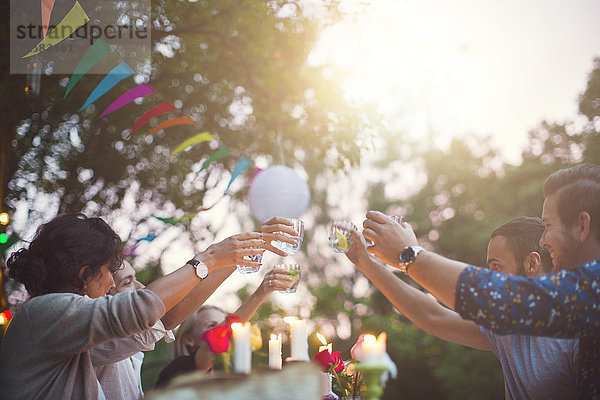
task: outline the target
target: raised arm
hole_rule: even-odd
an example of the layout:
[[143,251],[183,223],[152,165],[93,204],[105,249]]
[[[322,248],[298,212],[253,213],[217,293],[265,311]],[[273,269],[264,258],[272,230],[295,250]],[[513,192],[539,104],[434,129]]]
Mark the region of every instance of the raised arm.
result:
[[406,283],[395,275],[380,261],[367,252],[364,240],[359,233],[351,231],[353,243],[346,254],[348,258],[386,297],[392,303],[396,309],[421,329],[427,333],[444,340],[478,349],[489,350],[489,346],[483,337],[478,326],[473,322],[462,319],[457,313],[444,307],[431,297]]
[[[408,269],[409,276],[423,286],[450,307],[456,310],[463,318],[471,320],[499,334],[521,334],[560,337],[574,337],[600,334],[600,263],[596,260],[568,271],[562,271],[536,278],[526,278],[498,273],[450,260],[431,252],[422,251]],[[397,267],[400,251],[407,246],[416,245],[417,241],[410,225],[406,223],[398,224],[380,212],[367,212],[364,236],[376,243],[367,250],[393,267]]]
[[[450,308],[454,309],[455,291],[459,275],[467,266],[467,264],[447,259],[431,252],[423,251],[416,258],[408,270],[408,275],[434,295]],[[363,233],[364,237],[373,241],[374,245],[368,247],[368,251],[392,267],[398,267],[400,253],[406,246],[419,245],[411,226],[407,223],[399,224],[384,214],[376,211],[369,211],[363,225],[365,229]]]
[[283,291],[287,289],[292,281],[287,271],[274,268],[266,274],[260,285],[247,301],[242,304],[235,312],[243,321],[249,321],[259,308],[270,296],[274,291],[279,290]]
[[[268,250],[285,257],[286,253],[274,247],[270,244],[272,240],[278,240],[290,242],[294,240],[280,233],[294,234],[290,221],[284,218],[276,217],[268,221],[260,227],[260,233],[245,233],[232,236],[218,243],[210,245],[206,250],[195,257],[206,264],[218,267],[216,271],[210,273],[205,279],[200,282],[179,302],[163,316],[162,321],[167,329],[172,329],[181,323],[201,306],[214,292],[236,269],[236,265],[257,266],[257,264],[244,258],[246,256]],[[260,245],[261,249],[255,249],[257,235],[261,241]]]
[[[244,233],[231,236],[218,243],[212,244],[204,251],[195,256],[196,259],[205,263],[209,268],[210,274],[202,281],[197,280],[195,287],[180,301],[176,304],[163,316],[162,321],[167,329],[172,329],[178,325],[199,308],[214,292],[235,270],[237,264],[250,266],[257,264],[244,258],[244,256],[263,251],[264,243],[259,233]],[[260,246],[260,249],[252,249],[253,246]]]

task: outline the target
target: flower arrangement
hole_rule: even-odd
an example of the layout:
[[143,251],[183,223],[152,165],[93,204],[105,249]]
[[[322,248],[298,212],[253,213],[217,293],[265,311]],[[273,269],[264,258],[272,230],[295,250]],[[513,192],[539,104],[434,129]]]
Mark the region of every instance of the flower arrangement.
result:
[[331,353],[330,349],[323,349],[312,358],[320,364],[324,372],[330,373],[333,378],[332,387],[332,394],[327,395],[323,398],[327,400],[335,399],[339,397],[350,397],[354,399],[359,395],[367,390],[364,374],[360,372],[362,366],[374,366],[381,367],[382,372],[379,382],[380,386],[384,386],[388,378],[397,376],[397,368],[385,350],[386,333],[382,333],[376,338],[372,335],[361,334],[351,349],[351,360],[344,362],[339,351]]
[[[236,315],[228,315],[224,323],[207,330],[203,333],[201,338],[207,343],[211,352],[217,355],[212,369],[229,372],[231,368],[231,360],[232,352],[231,339],[233,332],[231,326],[234,323],[242,323],[242,320]],[[258,326],[253,324],[251,327],[250,336],[251,350],[255,351],[261,348],[263,344],[261,332]]]

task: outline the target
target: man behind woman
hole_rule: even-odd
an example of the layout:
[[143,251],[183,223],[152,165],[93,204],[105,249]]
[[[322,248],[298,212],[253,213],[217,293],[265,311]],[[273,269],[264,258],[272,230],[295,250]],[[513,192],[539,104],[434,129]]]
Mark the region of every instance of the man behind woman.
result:
[[[122,265],[122,242],[116,233],[101,218],[89,218],[82,214],[63,214],[42,225],[27,249],[21,249],[11,255],[7,263],[10,277],[23,283],[32,297],[14,317],[6,332],[0,354],[0,386],[4,397],[12,399],[64,398],[101,399],[106,398],[94,371],[90,350],[98,345],[121,338],[127,338],[150,329],[168,311],[175,310],[177,315],[182,315],[177,306],[207,277],[225,268],[240,265],[259,267],[258,263],[248,260],[249,256],[260,254],[268,247],[261,233],[245,233],[226,239],[226,247],[213,245],[182,267],[150,284],[144,289],[123,292],[113,296],[105,296],[114,285],[113,275]],[[288,241],[287,236],[270,233],[269,239]]]

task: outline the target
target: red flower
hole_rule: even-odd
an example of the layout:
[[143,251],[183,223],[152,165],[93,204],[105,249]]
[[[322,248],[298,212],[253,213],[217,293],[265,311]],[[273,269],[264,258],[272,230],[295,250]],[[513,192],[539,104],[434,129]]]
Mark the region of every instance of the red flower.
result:
[[344,370],[344,363],[341,357],[341,352],[338,351],[333,353],[334,354],[329,353],[329,350],[323,350],[314,356],[313,359],[319,363],[322,367],[324,372],[328,372],[330,369],[330,367],[333,367],[335,372],[340,372]]
[[344,362],[341,357],[341,351],[337,351],[332,354],[334,371],[338,373],[344,370],[345,367]]
[[202,336],[202,340],[206,341],[210,349],[214,353],[223,353],[229,350],[230,342],[230,338],[232,334],[231,324],[235,322],[243,322],[237,315],[228,315],[226,318],[226,322],[203,332]]
[[314,356],[313,360],[317,361],[322,367],[324,372],[328,372],[331,365],[335,363],[335,359],[333,357],[329,352],[330,351],[326,349],[326,350],[321,351]]

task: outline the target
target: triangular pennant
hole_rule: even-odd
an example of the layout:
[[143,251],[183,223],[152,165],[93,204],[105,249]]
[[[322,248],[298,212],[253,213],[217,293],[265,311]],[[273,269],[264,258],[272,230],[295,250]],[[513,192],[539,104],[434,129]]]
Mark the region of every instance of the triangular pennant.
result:
[[196,144],[212,140],[216,140],[211,134],[207,132],[203,132],[196,135],[186,140],[179,145],[171,154],[175,155],[192,146]]
[[127,136],[127,138],[129,137],[137,130],[146,123],[152,118],[156,116],[164,114],[170,112],[175,111],[175,107],[171,103],[167,102],[164,102],[154,107],[142,115],[135,124]]
[[128,91],[117,99],[102,112],[99,117],[103,117],[113,112],[138,98],[143,97],[155,93],[155,90],[149,85],[147,83],[143,83],[132,89]]

